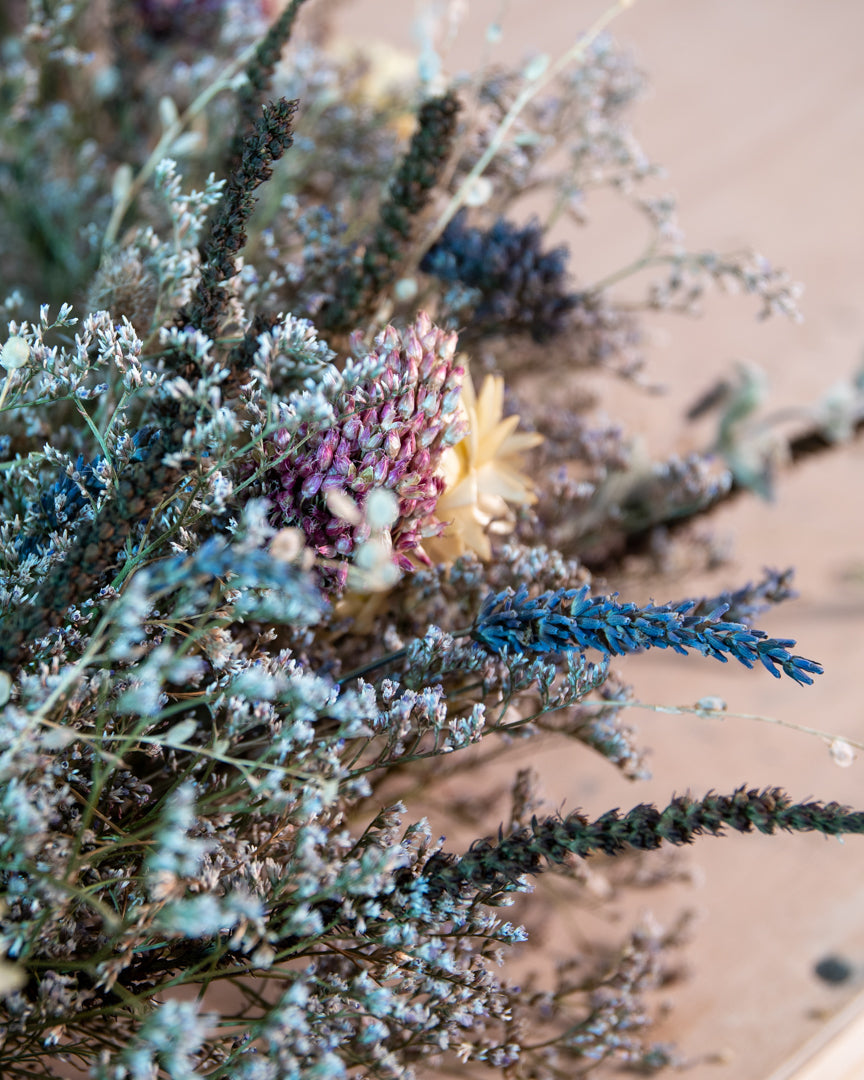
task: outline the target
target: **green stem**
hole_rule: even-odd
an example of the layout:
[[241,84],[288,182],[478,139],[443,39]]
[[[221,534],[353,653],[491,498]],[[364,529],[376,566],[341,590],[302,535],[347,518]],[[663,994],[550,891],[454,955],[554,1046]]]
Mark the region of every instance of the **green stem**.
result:
[[211,85],[204,89],[183,113],[164,130],[160,139],[136,177],[127,186],[115,203],[103,241],[103,251],[107,251],[115,242],[124,218],[129,208],[159,164],[169,153],[173,143],[190,123],[220,91],[229,88],[232,81],[246,66],[258,48],[258,41],[246,48],[217,78]]
[[[341,686],[355,679],[360,678],[373,671],[403,659],[407,656],[411,646],[406,646],[400,649],[377,658],[347,673],[336,680],[336,685]],[[450,632],[450,636],[455,639],[469,636],[471,632],[471,627]]]
[[394,663],[406,657],[410,648],[406,646],[400,649],[375,659],[366,664],[354,669],[337,680],[336,685],[342,686],[346,683],[363,677],[367,674],[389,664]]
[[534,97],[546,87],[571,64],[583,59],[590,48],[607,26],[625,10],[634,4],[636,0],[619,0],[604,12],[578,40],[575,44],[558,58],[541,77],[527,82],[492,136],[487,147],[456,192],[430,232],[423,239],[423,249],[427,250],[443,233],[446,227],[458,211],[465,203],[475,184],[502,147],[510,130],[523,110]]

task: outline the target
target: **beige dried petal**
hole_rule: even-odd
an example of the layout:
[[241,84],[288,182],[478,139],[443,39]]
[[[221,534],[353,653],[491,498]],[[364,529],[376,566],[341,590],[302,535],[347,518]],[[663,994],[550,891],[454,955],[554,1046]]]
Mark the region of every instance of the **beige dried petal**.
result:
[[487,375],[477,394],[469,377],[464,378],[460,404],[467,426],[466,436],[443,455],[438,475],[444,480],[444,491],[436,506],[436,517],[447,524],[443,534],[423,545],[432,560],[449,562],[470,549],[486,561],[492,556],[488,533],[504,534],[512,531],[515,518],[511,507],[529,505],[535,501],[534,486],[531,478],[520,470],[520,455],[543,440],[538,433],[517,432],[519,416],[503,417],[504,399],[504,383],[502,377]]
[[26,984],[28,976],[24,969],[16,965],[4,960],[0,960],[0,999],[20,989]]
[[294,527],[287,527],[278,531],[273,537],[269,546],[269,551],[272,557],[282,562],[293,563],[302,555],[305,545],[305,538],[301,529]]

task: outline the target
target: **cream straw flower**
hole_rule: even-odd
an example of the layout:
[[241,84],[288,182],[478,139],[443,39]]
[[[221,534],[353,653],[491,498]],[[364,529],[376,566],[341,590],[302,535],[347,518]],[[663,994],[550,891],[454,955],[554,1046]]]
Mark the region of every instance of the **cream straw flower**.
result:
[[[469,550],[486,560],[491,559],[491,546],[487,531],[510,532],[515,522],[511,505],[531,505],[535,500],[531,478],[520,470],[519,455],[543,441],[538,433],[516,432],[520,417],[513,415],[503,419],[504,381],[502,377],[487,375],[477,397],[464,357],[457,356],[456,361],[465,372],[457,408],[467,432],[461,440],[443,451],[435,475],[444,481],[444,488],[435,505],[431,523],[440,531],[442,521],[446,523],[439,535],[425,535],[427,531],[421,527],[423,553],[433,562],[448,563]],[[349,590],[338,602],[335,609],[339,618],[353,618],[352,630],[355,634],[370,632],[376,617],[386,611],[387,603],[385,592],[353,591]]]
[[477,396],[470,376],[465,376],[460,397],[460,407],[466,417],[467,433],[460,441],[443,452],[438,472],[445,480],[445,488],[436,505],[435,516],[448,523],[443,533],[424,542],[424,548],[433,561],[448,562],[467,551],[472,551],[487,561],[491,556],[489,532],[510,532],[514,524],[513,506],[531,505],[535,500],[532,479],[521,470],[520,454],[543,441],[538,433],[516,432],[520,419],[516,414],[503,418],[504,381],[501,376],[487,375]]

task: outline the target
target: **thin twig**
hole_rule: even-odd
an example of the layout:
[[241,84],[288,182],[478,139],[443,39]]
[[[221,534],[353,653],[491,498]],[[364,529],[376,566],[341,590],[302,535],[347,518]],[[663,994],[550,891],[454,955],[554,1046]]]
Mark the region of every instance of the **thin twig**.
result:
[[634,5],[637,0],[620,0],[608,8],[574,44],[551,65],[542,76],[526,84],[491,137],[489,144],[458,189],[430,231],[423,239],[423,250],[428,250],[440,237],[451,220],[464,205],[476,182],[504,144],[507,135],[523,110],[537,94],[543,90],[562,72],[571,64],[582,59],[607,26],[626,10]]

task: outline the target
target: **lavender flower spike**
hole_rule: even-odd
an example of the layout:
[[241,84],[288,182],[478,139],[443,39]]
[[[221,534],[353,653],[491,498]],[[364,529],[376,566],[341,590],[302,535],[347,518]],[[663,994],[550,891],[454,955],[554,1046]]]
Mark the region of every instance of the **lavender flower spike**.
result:
[[723,620],[729,605],[723,604],[705,616],[688,614],[699,604],[695,599],[666,605],[618,603],[613,596],[589,596],[587,585],[579,589],[561,589],[530,598],[524,585],[515,593],[510,589],[487,595],[471,629],[471,637],[487,651],[498,655],[551,654],[592,648],[612,656],[640,652],[649,648],[671,648],[685,656],[690,648],[725,663],[730,655],[750,669],[758,661],[778,679],[782,672],[801,684],[812,684],[814,675],[823,673],[822,665],[787,651],[797,643],[793,639],[775,639],[742,623]]

